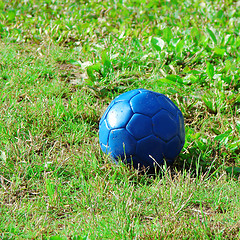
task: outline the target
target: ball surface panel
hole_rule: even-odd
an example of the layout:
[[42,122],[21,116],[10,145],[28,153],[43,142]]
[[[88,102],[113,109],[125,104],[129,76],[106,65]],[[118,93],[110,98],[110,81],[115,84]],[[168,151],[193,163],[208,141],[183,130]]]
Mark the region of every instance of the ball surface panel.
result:
[[152,122],[151,118],[141,114],[134,114],[130,120],[129,121],[126,127],[127,131],[137,139],[137,140],[143,138],[152,134]]
[[142,159],[145,164],[145,167],[148,166],[151,168],[155,166],[154,165],[158,164],[161,165],[163,164],[163,150],[164,142],[160,139],[153,135],[152,135],[138,141],[136,151],[137,156]]
[[179,136],[182,144],[184,144],[185,140],[185,133],[184,120],[183,116],[181,112],[182,111],[178,111],[178,119],[179,125],[178,123],[179,129]]
[[164,157],[169,160],[174,161],[175,157],[179,154],[182,148],[182,146],[180,138],[177,136],[176,136],[173,138],[168,142],[164,145]]
[[158,99],[158,101],[162,108],[169,112],[174,116],[176,116],[178,109],[172,101],[164,95],[163,94],[159,94]]
[[108,127],[106,119],[101,123],[101,131],[99,131],[99,139],[100,143],[104,144],[106,146],[108,145],[108,141],[110,130],[110,128]]
[[123,158],[128,157],[135,154],[136,146],[137,143],[134,137],[130,135],[128,131],[126,129],[122,128],[118,129],[114,129],[110,131],[109,138],[109,150],[112,156],[111,157],[125,159]]
[[101,149],[104,153],[109,154],[108,150],[108,146],[101,143],[100,144]]
[[108,113],[113,105],[115,104],[115,101],[114,100],[112,101],[111,102],[105,111],[103,115],[100,120],[99,125],[100,126],[105,119],[108,114]]
[[106,117],[107,122],[108,126],[112,129],[116,128],[120,128],[125,127],[130,118],[132,117],[133,113],[129,104],[127,101],[119,101],[121,102],[116,102],[111,108],[108,113]]
[[160,104],[158,104],[157,97],[153,92],[148,91],[144,91],[139,94],[135,96],[130,100],[130,104],[132,108],[134,113],[139,113],[151,117],[158,112],[161,108]]
[[121,101],[125,101],[123,100],[129,101],[131,98],[140,93],[140,90],[136,89],[137,90],[132,90],[124,93],[115,98],[114,102],[115,101],[116,102]]
[[155,135],[166,142],[178,134],[178,129],[176,119],[168,111],[164,110],[160,110],[152,119],[153,125],[153,131],[155,134]]

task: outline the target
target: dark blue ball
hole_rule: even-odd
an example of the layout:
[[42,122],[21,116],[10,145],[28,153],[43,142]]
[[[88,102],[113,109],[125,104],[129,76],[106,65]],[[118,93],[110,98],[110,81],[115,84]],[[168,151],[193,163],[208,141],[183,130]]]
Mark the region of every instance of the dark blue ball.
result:
[[173,102],[169,98],[162,94],[144,89],[136,89],[120,95],[112,101],[101,118],[99,126],[99,138],[102,151],[110,155],[115,162],[121,160],[126,163],[130,164],[139,169],[144,168],[148,168],[152,169],[159,166],[163,165],[165,160],[168,165],[171,165],[179,154],[183,147],[185,140],[184,118],[181,112]]

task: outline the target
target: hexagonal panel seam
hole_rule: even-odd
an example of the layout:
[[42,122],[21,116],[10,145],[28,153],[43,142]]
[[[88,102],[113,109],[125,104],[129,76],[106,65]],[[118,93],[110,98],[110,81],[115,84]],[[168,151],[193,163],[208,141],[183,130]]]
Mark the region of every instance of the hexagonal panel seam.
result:
[[108,123],[107,119],[106,118],[101,122],[101,126],[104,122],[105,120],[106,123],[106,127],[107,125],[108,130],[111,130],[111,128]]
[[126,127],[129,122],[131,118],[121,127],[112,127],[114,128],[109,127],[109,126],[107,121],[107,125],[110,131],[112,130],[119,129],[126,129]]
[[[130,106],[134,114],[139,114],[147,117],[152,118],[155,114],[152,116],[150,116],[144,113],[138,112],[134,112],[132,108],[131,104],[130,102]],[[157,111],[156,115],[158,113]]]
[[[180,110],[177,112],[178,129],[179,133],[180,131],[180,123],[179,119],[182,115],[183,119],[183,128],[186,128],[184,126],[184,118]],[[181,137],[179,137],[180,141],[183,145],[185,144],[185,140],[184,138],[182,142]],[[184,136],[185,134],[185,129],[184,130]]]
[[178,138],[181,143],[181,140],[179,136],[179,134],[178,134],[174,136],[165,143],[167,143],[171,141],[176,137]]
[[[151,122],[151,129],[152,131],[151,132],[153,133],[153,129],[152,118],[144,114],[138,113],[134,113],[130,119],[129,120],[126,126],[126,130],[135,138],[137,138],[132,134],[131,133],[128,129],[128,125],[131,121],[135,115],[135,114],[138,115],[144,116],[148,118],[149,118],[149,119]],[[145,137],[141,137],[143,138],[138,138],[135,140],[140,140]]]
[[[143,89],[139,89],[140,93],[144,93],[145,92],[149,93],[150,91],[150,93],[156,95],[154,96],[159,96],[160,93],[161,95],[161,93],[155,92],[151,90]],[[164,94],[162,94],[162,95],[163,95]]]
[[106,152],[105,153],[109,152],[108,151],[108,147],[109,149],[108,142],[107,145],[106,145],[102,143],[99,144],[103,146],[106,148]]
[[[128,121],[122,126],[119,128],[125,128],[129,121],[134,114],[134,113],[130,105],[131,104],[128,104],[130,109],[131,113],[132,116],[131,116],[129,120],[128,118]],[[105,119],[107,123],[107,125],[110,130],[115,129],[120,129],[116,127],[113,127],[113,128],[109,126],[109,124],[107,120],[107,114]],[[125,102],[123,101],[118,101],[121,102]],[[128,103],[127,100],[126,103]],[[109,111],[108,112],[109,114]]]
[[131,97],[128,101],[130,107],[133,113],[134,113],[133,108],[130,102],[132,99],[133,98],[140,94],[142,92],[138,92],[137,94]]
[[[134,148],[134,154],[129,154],[131,155],[126,154],[125,149],[123,153],[124,155],[124,159],[125,159],[131,156],[136,155],[136,145]],[[121,159],[121,157],[119,157],[119,154],[118,156],[111,151],[110,154],[115,158],[120,158]],[[124,142],[123,143],[124,145]]]
[[128,102],[130,102],[132,98],[133,98],[140,94],[142,92],[139,92],[137,93],[133,96],[130,98],[129,98]]
[[122,102],[126,101],[127,102],[129,101],[125,99],[121,99],[119,100],[115,100],[114,103]]
[[152,130],[153,132],[153,136],[161,140],[165,143],[169,142],[167,141],[166,141],[158,136],[156,132],[154,131],[154,127]]
[[[134,136],[124,127],[120,127],[122,128],[118,128],[110,129],[108,136],[108,140],[107,144],[109,144],[109,139],[110,133],[114,130],[121,130],[122,129],[128,132],[131,137],[133,137],[136,142],[139,140],[136,140]],[[134,150],[135,150],[136,153],[136,145]]]
[[168,143],[169,142],[176,137],[178,137],[181,143],[181,140],[178,134],[176,135],[175,135],[168,140],[165,140],[158,136],[157,133],[154,132],[154,128],[153,131],[154,135],[152,135],[159,139],[163,141],[164,143]]
[[166,111],[175,118],[177,115],[178,114],[175,115],[167,109],[163,107],[162,106],[161,110],[165,110]]
[[157,112],[152,116],[150,117],[152,118],[156,116],[160,111],[164,110],[166,111],[167,110],[161,107],[161,110],[160,108],[158,112]]
[[[132,133],[130,132],[129,131],[127,128],[124,128],[129,134],[130,135],[137,141],[138,141]],[[129,122],[131,119],[128,121]]]
[[153,137],[157,138],[161,140],[162,140],[162,139],[155,135],[153,134],[155,133],[149,135],[145,137],[144,137],[137,141],[141,141],[148,138]]

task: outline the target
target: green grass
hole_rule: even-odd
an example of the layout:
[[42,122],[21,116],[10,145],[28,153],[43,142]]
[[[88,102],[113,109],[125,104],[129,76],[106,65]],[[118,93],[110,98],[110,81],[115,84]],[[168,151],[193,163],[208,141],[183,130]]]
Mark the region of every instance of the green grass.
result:
[[[240,162],[240,19],[240,1],[176,1],[89,1],[73,0],[61,1],[45,0],[14,1],[0,1],[0,181],[0,239],[183,239],[240,239],[240,192],[239,188]],[[184,148],[173,167],[165,169],[157,176],[140,175],[122,164],[116,166],[100,150],[98,142],[98,122],[111,100],[121,93],[136,88],[144,88],[166,94],[180,108],[185,118],[186,140]]]

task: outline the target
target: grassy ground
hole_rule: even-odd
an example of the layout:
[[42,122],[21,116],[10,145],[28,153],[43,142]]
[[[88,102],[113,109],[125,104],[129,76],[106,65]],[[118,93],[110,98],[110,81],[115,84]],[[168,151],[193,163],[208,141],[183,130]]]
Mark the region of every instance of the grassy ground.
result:
[[[7,239],[159,239],[240,239],[240,192],[239,188],[240,158],[240,70],[239,66],[240,58],[240,6],[239,1],[176,1],[82,1],[72,0],[14,1],[0,1],[0,189],[0,239]],[[186,144],[174,166],[155,177],[140,175],[122,165],[115,166],[100,150],[98,142],[98,123],[109,102],[121,93],[136,88],[144,88],[164,93],[173,100],[183,113],[186,127]]]

